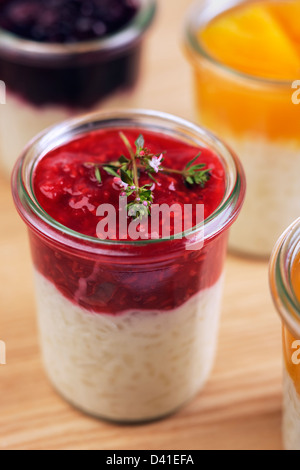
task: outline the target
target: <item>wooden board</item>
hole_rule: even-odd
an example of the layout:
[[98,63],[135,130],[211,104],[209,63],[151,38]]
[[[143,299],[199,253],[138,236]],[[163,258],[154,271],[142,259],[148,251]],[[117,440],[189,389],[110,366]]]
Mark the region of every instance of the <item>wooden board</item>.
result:
[[[220,449],[281,449],[281,416],[282,402],[281,367],[281,326],[270,297],[268,282],[268,263],[249,260],[228,255],[227,272],[218,352],[213,373],[204,391],[178,413],[163,421],[135,427],[108,424],[86,416],[71,407],[57,395],[46,379],[40,360],[36,322],[30,258],[25,227],[16,213],[11,199],[9,182],[0,176],[0,209],[1,217],[0,240],[0,340],[5,341],[7,350],[7,365],[0,365],[0,450],[33,449],[88,449],[122,450],[161,449],[165,450]],[[149,35],[144,62],[144,70],[136,100],[135,105],[169,112],[188,118],[193,118],[193,104],[190,69],[181,50],[182,16],[191,2],[187,0],[173,0],[160,0],[157,20]],[[6,112],[3,104],[0,112]]]

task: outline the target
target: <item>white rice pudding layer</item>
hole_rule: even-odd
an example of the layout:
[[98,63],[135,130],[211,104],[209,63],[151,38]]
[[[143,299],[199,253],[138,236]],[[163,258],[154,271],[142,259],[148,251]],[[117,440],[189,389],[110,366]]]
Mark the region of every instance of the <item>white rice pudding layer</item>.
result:
[[284,446],[286,450],[299,451],[300,449],[300,396],[297,391],[293,381],[288,373],[285,369],[284,376],[284,407],[283,426],[283,430]]
[[241,160],[245,170],[247,181],[247,192],[244,206],[238,219],[231,229],[230,248],[239,252],[261,257],[269,257],[277,240],[282,233],[300,214],[300,198],[299,185],[300,163],[300,141],[273,142],[263,138],[252,136],[239,140],[225,133],[221,137],[227,141]]
[[9,177],[17,160],[20,156],[24,148],[29,142],[33,138],[44,129],[70,117],[69,113],[61,107],[48,106],[39,108],[33,106],[9,93],[6,100],[6,104],[1,106],[0,121],[0,157],[1,171]]
[[[70,110],[61,106],[50,106],[36,107],[25,101],[9,93],[6,98],[6,104],[1,105],[0,122],[0,162],[1,170],[5,175],[10,177],[11,173],[16,162],[27,144],[37,135],[45,129],[74,116]],[[92,112],[102,108],[107,109],[119,106],[126,107],[134,105],[132,92],[119,92],[101,103],[101,105],[96,106],[85,112]]]
[[41,338],[41,344],[45,366],[51,381],[58,391],[72,404],[84,411],[98,417],[121,422],[132,422],[149,420],[161,417],[175,411],[198,392],[206,382],[213,366],[216,351],[223,282],[222,278],[213,286],[204,290],[175,310],[166,312],[154,311],[128,311],[118,315],[112,315],[91,313],[65,298],[52,283],[36,272],[37,303]]

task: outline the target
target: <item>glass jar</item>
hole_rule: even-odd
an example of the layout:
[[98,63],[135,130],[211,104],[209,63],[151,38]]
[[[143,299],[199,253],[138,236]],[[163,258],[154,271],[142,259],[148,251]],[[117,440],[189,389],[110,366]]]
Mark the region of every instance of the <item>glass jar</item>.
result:
[[[229,229],[240,211],[245,194],[245,183],[243,171],[236,156],[217,138],[195,125],[167,114],[149,111],[117,111],[90,115],[63,123],[43,133],[26,149],[14,170],[12,184],[16,207],[28,227],[34,267],[41,343],[46,371],[55,387],[68,401],[89,414],[120,422],[136,422],[156,419],[175,411],[191,398],[205,385],[212,368],[216,351],[222,292],[222,284]],[[226,187],[224,197],[219,207],[204,223],[204,227],[195,227],[193,235],[156,240],[123,241],[101,240],[79,234],[57,223],[38,204],[32,188],[32,177],[36,162],[52,149],[99,129],[123,129],[148,129],[155,133],[172,136],[187,143],[209,148],[218,156],[226,172]]]
[[283,323],[283,343],[284,365],[284,401],[283,434],[284,444],[286,450],[300,450],[300,351],[300,236],[300,219],[297,219],[283,234],[278,241],[271,258],[270,267],[270,280],[271,290],[275,304]]
[[[196,2],[187,16],[185,31],[185,50],[193,71],[195,104],[198,122],[223,138],[239,157],[244,167],[247,180],[247,194],[243,211],[237,222],[232,229],[229,243],[232,250],[239,253],[257,257],[269,258],[276,241],[285,228],[293,222],[300,212],[300,205],[298,176],[300,169],[300,130],[299,107],[293,103],[292,98],[294,92],[292,81],[273,80],[245,74],[220,62],[211,56],[199,37],[199,31],[204,29],[214,18],[230,9],[252,3],[248,0],[232,0],[223,2],[212,0]],[[270,0],[264,0],[258,3],[270,3]]]
[[64,44],[36,42],[20,38],[0,29],[0,78],[6,85],[6,104],[2,106],[0,117],[0,163],[5,174],[10,175],[12,168],[27,142],[44,129],[69,117],[103,108],[107,109],[116,106],[134,106],[134,92],[138,83],[138,79],[141,66],[142,48],[144,37],[155,15],[156,0],[138,0],[139,9],[131,21],[119,31],[104,38],[83,42]]

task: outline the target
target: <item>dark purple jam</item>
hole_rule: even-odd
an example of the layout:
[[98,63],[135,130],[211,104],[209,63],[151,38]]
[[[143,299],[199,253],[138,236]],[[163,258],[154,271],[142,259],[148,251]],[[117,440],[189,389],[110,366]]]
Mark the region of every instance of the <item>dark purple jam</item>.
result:
[[[139,77],[142,40],[146,30],[151,23],[155,11],[154,2],[149,4],[141,21],[136,19],[140,9],[145,7],[140,0],[0,0],[0,79],[6,83],[8,94],[12,94],[36,107],[53,106],[62,106],[75,113],[87,112],[93,109],[106,98],[119,91],[132,90]],[[108,41],[105,48],[95,41],[92,48],[80,47],[81,43],[113,36],[117,32],[125,30],[136,20],[136,25],[132,35],[126,36],[125,41]],[[1,29],[11,32],[22,39],[33,40],[40,46],[36,49],[24,50],[22,42],[14,41],[8,50],[1,36]],[[60,44],[60,53],[56,53],[57,44]]]
[[0,28],[4,29],[22,38],[47,43],[73,43],[101,38],[116,32],[121,29],[132,20],[138,9],[138,4],[137,0],[5,0],[0,2]]

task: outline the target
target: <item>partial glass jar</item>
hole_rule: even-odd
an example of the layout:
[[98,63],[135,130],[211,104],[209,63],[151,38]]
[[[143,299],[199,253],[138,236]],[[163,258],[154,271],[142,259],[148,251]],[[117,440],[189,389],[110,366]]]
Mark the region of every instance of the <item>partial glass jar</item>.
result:
[[132,20],[118,32],[103,38],[94,40],[67,44],[43,43],[23,39],[0,29],[0,79],[6,86],[6,104],[1,106],[0,123],[0,164],[5,174],[10,175],[16,161],[27,142],[44,129],[70,117],[102,108],[107,109],[117,106],[133,106],[136,88],[140,74],[143,42],[145,34],[153,20],[156,9],[156,0],[137,0],[138,10]]
[[[240,217],[232,230],[229,243],[232,250],[241,254],[265,258],[269,258],[276,241],[285,228],[294,221],[300,212],[299,184],[298,176],[300,169],[300,130],[299,107],[293,104],[292,97],[294,92],[291,81],[270,80],[244,74],[219,62],[210,55],[206,47],[202,44],[199,33],[215,18],[230,9],[252,3],[248,0],[232,0],[224,2],[213,0],[196,2],[188,14],[185,26],[185,50],[193,71],[196,113],[198,122],[223,138],[239,156],[244,167],[247,180],[247,194],[244,207]],[[267,3],[271,0],[265,0],[260,3]]]
[[286,450],[300,450],[300,219],[297,219],[283,234],[280,238],[275,247],[271,258],[270,267],[270,282],[271,290],[276,307],[281,317],[283,325],[284,381],[284,402],[283,433],[284,445]]
[[[14,170],[12,186],[16,207],[28,227],[32,250],[42,351],[46,370],[56,389],[71,403],[89,414],[119,422],[136,422],[156,419],[175,411],[191,398],[204,386],[212,369],[216,352],[224,267],[229,229],[239,213],[244,199],[245,187],[244,173],[236,156],[217,138],[195,125],[170,115],[151,111],[116,111],[91,115],[63,123],[43,133],[26,149]],[[74,232],[56,222],[39,206],[33,191],[32,176],[38,161],[52,149],[100,129],[125,129],[147,129],[159,135],[168,135],[195,146],[204,146],[212,150],[220,159],[226,173],[226,185],[224,197],[219,207],[204,223],[204,246],[203,242],[203,226],[197,227],[192,237],[175,237],[163,240],[122,241],[100,240]]]

